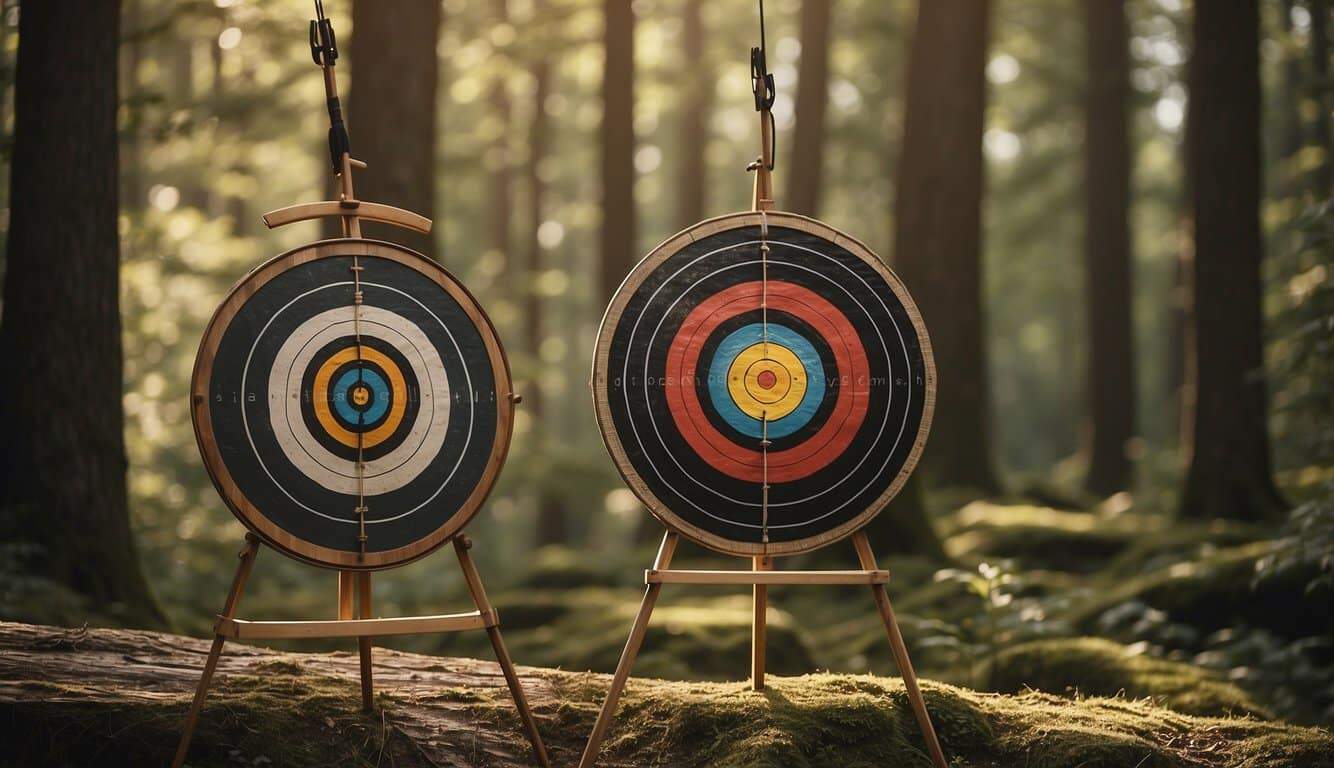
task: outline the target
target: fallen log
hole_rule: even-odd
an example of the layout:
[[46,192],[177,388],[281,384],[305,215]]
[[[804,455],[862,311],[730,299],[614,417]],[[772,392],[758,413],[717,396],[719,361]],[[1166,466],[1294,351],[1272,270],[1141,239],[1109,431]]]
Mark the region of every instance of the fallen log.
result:
[[[376,650],[377,714],[361,715],[355,653],[299,654],[228,644],[197,731],[190,766],[469,766],[500,768],[532,764],[499,668],[492,662]],[[145,631],[70,629],[0,622],[0,766],[154,766],[168,763],[209,642]],[[820,674],[771,680],[768,691],[755,694],[744,683],[688,683],[633,679],[603,751],[602,766],[928,766],[901,683],[896,678]],[[923,687],[945,750],[959,765],[1214,768],[1334,767],[1334,738],[1329,731],[1245,718],[1189,717],[1146,701],[1111,698],[1070,699],[1038,693],[1015,695],[983,694],[927,681]],[[606,675],[520,667],[521,676],[556,766],[576,763],[608,682]]]

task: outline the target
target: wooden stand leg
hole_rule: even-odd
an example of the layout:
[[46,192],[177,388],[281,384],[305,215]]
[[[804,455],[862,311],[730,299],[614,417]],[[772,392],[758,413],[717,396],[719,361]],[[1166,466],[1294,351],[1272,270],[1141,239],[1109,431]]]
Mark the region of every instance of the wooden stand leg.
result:
[[[373,670],[372,663],[372,638],[367,636],[358,637],[363,711],[369,713],[374,711]],[[360,572],[354,575],[357,591],[357,619],[373,619],[371,587],[371,574],[367,572]]]
[[[221,634],[216,633],[189,711],[186,718],[177,751],[172,764],[172,768],[180,768],[184,763],[198,718],[225,641]],[[259,545],[259,539],[249,532],[246,536],[246,545],[239,555],[238,567],[221,615],[227,618],[234,618],[237,606],[247,580],[252,569]]]
[[537,762],[543,768],[550,768],[549,758],[514,665],[503,640],[495,615],[469,551],[472,545],[470,539],[465,535],[460,534],[454,538],[454,545],[466,583],[479,612],[490,618],[487,631],[499,664],[505,677]]
[[[936,768],[949,768],[935,732],[900,630],[884,584],[874,584],[871,588],[888,635],[892,653],[904,682],[908,698],[923,735],[929,753]],[[853,539],[862,568],[869,571],[877,568],[874,556],[865,533],[858,531]]]
[[[579,768],[593,768],[602,742],[606,734],[637,654],[643,642],[650,617],[662,587],[662,583],[653,583],[647,587],[638,613],[612,679],[606,700],[598,716],[579,764]],[[655,570],[669,569],[678,541],[677,534],[668,531],[664,536],[653,566]]]
[[[764,689],[765,683],[767,628],[767,585],[753,585],[752,648],[751,680],[753,690],[760,691]],[[757,571],[772,570],[773,562],[771,556],[754,556],[752,562],[752,568]]]

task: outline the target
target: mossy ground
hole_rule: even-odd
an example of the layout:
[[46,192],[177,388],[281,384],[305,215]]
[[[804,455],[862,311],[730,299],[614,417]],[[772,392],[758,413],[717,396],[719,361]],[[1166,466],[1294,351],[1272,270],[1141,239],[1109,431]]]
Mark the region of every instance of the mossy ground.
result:
[[[819,674],[792,678],[772,678],[766,692],[753,692],[744,684],[676,683],[633,680],[604,750],[604,765],[764,768],[930,766],[901,680],[889,678]],[[1147,767],[1326,768],[1334,764],[1334,738],[1326,731],[1274,724],[1251,718],[1210,718],[1186,716],[1148,702],[1119,698],[1083,698],[1074,700],[1033,692],[1014,696],[981,693],[928,682],[924,690],[936,729],[954,767],[1025,766],[1032,768],[1128,768]],[[591,727],[592,709],[582,702],[598,699],[599,686],[586,685],[572,690],[578,723]]]
[[1187,714],[1213,716],[1246,715],[1269,720],[1273,715],[1252,696],[1214,672],[1188,664],[1134,653],[1122,645],[1098,638],[1077,638],[1037,641],[1021,644],[1001,651],[990,665],[985,677],[989,690],[1007,693],[1018,693],[1028,689],[1087,696],[1122,696],[1132,699],[1151,699],[1175,711]]
[[[494,681],[481,687],[464,683],[484,671],[474,663],[404,653],[380,660],[401,675],[399,685],[380,682],[376,716],[361,716],[354,669],[343,656],[249,653],[251,660],[218,676],[195,737],[191,766],[417,766],[434,765],[519,767],[528,755],[508,693]],[[601,766],[684,768],[856,768],[929,765],[921,733],[899,678],[826,674],[769,678],[766,690],[754,693],[746,683],[672,682],[637,677],[631,680],[604,747]],[[984,693],[927,680],[922,682],[932,719],[953,768],[1144,768],[1334,768],[1334,736],[1330,732],[1247,716],[1209,717],[1185,714],[1129,692],[1111,697],[1062,696],[1031,691],[1014,694]],[[78,647],[45,645],[53,670],[42,671],[43,656],[11,670],[3,686],[8,703],[0,715],[8,730],[0,766],[133,766],[166,764],[190,699],[188,678],[168,688],[120,683],[181,663],[178,655],[180,640],[162,635],[138,653],[78,663]],[[608,676],[550,670],[526,670],[526,688],[555,765],[575,764],[606,693]],[[1152,666],[1132,671],[1148,680],[1180,671]],[[441,737],[458,749],[438,752]],[[99,679],[96,669],[115,670],[114,677]],[[94,635],[83,644],[106,648]],[[1094,645],[1087,655],[1111,651]]]

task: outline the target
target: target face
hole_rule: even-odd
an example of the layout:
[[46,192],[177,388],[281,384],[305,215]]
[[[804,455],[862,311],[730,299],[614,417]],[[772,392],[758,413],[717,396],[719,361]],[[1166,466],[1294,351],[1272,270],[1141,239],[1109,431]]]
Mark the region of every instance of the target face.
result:
[[929,342],[918,311],[897,277],[862,244],[815,220],[784,213],[746,213],[706,221],[659,246],[633,270],[612,301],[600,331],[594,361],[594,399],[604,440],[623,477],[648,508],[671,528],[715,550],[744,555],[804,552],[852,533],[878,513],[898,491],[917,462],[929,428],[935,390],[935,372]]
[[242,522],[279,549],[314,563],[348,569],[389,567],[420,556],[445,542],[473,515],[493,484],[508,447],[513,422],[508,367],[490,322],[468,292],[434,262],[396,245],[348,238],[310,245],[273,259],[244,278],[216,313],[202,342],[194,377],[194,421],[202,455],[219,491]]

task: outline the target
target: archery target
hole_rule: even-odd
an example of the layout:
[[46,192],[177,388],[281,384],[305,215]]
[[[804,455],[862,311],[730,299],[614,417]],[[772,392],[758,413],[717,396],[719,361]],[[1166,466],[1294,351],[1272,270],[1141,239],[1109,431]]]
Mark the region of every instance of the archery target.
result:
[[307,246],[268,262],[242,280],[215,315],[205,335],[195,372],[195,426],[204,460],[225,500],[243,522],[281,550],[306,560],[342,568],[384,568],[418,557],[447,540],[472,516],[493,483],[508,446],[512,415],[508,368],[492,326],[471,296],[442,268],[418,254],[387,243],[347,239]]
[[935,389],[935,373],[928,338],[917,309],[897,277],[860,243],[818,222],[788,213],[747,213],[707,221],[662,244],[632,271],[610,305],[599,334],[594,363],[594,397],[603,438],[623,477],[648,508],[672,528],[705,545],[733,554],[788,553],[808,550],[848,534],[865,524],[891,500],[915,465],[928,433]]

